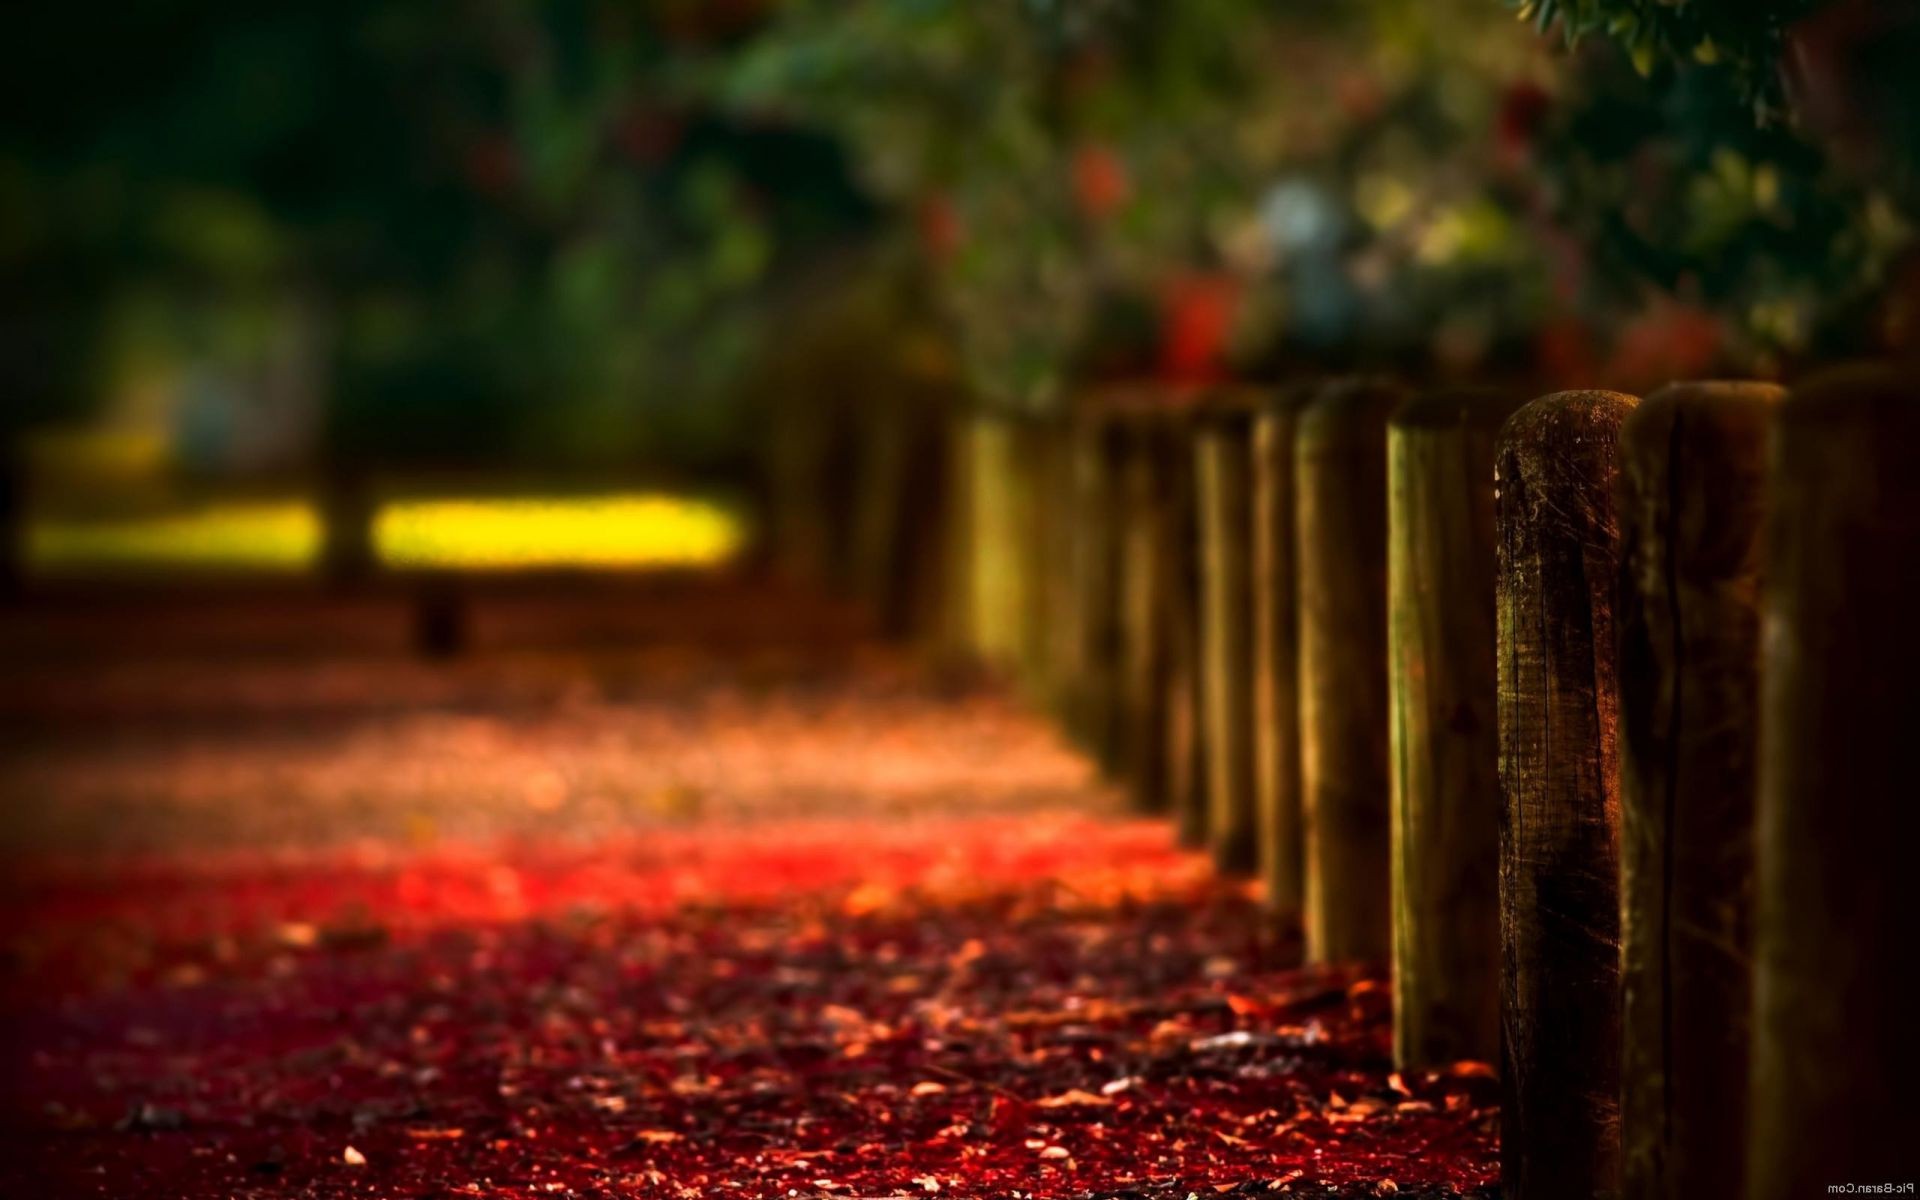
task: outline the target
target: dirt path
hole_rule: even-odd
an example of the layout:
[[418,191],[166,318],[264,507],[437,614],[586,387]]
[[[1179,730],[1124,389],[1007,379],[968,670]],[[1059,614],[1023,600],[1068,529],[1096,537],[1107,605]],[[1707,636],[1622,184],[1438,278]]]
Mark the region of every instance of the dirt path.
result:
[[1491,1194],[1494,1112],[1483,1068],[1397,1077],[1384,1064],[1389,996],[1367,972],[1299,970],[1296,939],[1152,823],[1127,818],[1080,761],[999,692],[930,672],[866,641],[844,613],[729,585],[506,593],[475,606],[472,652],[440,664],[407,655],[405,606],[386,601],[48,606],[0,619],[0,792],[7,814],[0,840],[0,997],[9,1040],[0,1194],[29,1196],[1183,1197],[1235,1191],[1326,1196]]

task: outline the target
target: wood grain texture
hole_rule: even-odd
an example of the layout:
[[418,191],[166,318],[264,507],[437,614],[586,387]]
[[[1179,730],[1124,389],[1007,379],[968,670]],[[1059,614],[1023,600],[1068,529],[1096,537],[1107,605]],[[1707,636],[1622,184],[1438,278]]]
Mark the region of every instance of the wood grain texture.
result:
[[1549,395],[1520,408],[1502,430],[1496,461],[1498,552],[1498,711],[1501,779],[1500,870],[1503,1085],[1503,1195],[1509,1200],[1557,1200],[1618,1195],[1620,1005],[1616,674],[1613,599],[1620,557],[1615,498],[1620,427],[1637,400],[1615,392],[1581,391]]
[[1913,850],[1920,837],[1913,750],[1920,721],[1920,622],[1914,618],[1920,589],[1920,366],[1846,369],[1803,384],[1780,409],[1771,454],[1773,484],[1766,542],[1768,581],[1763,597],[1763,680],[1758,818],[1753,1097],[1747,1196],[1764,1200],[1823,1194],[1831,1183],[1914,1180],[1915,1079],[1920,1076],[1920,1022],[1915,1021],[1912,980],[1920,907],[1914,886]]
[[1192,422],[1188,413],[1169,413],[1163,428],[1170,448],[1162,463],[1165,474],[1161,489],[1165,507],[1161,527],[1168,585],[1164,597],[1168,660],[1164,734],[1166,738],[1167,794],[1181,844],[1197,848],[1209,845],[1210,814],[1207,802],[1208,753],[1202,717],[1200,654],[1200,562]]
[[1395,1053],[1401,1066],[1439,1065],[1462,1060],[1496,1062],[1499,1051],[1498,833],[1500,800],[1496,706],[1494,459],[1498,431],[1519,400],[1502,392],[1458,390],[1435,393],[1410,401],[1394,414],[1388,434],[1388,580]]
[[1120,636],[1116,743],[1128,795],[1138,810],[1161,813],[1168,809],[1166,719],[1168,656],[1164,597],[1169,585],[1164,533],[1165,507],[1160,490],[1166,472],[1157,460],[1165,454],[1165,438],[1144,421],[1115,421],[1118,464]]
[[0,601],[18,595],[24,585],[26,569],[26,481],[21,449],[15,437],[0,434]]
[[851,514],[850,582],[854,592],[874,614],[881,632],[891,637],[922,637],[936,628],[940,589],[945,585],[938,549],[946,544],[942,527],[948,514],[947,462],[951,458],[944,441],[951,424],[944,407],[951,400],[937,380],[922,380],[918,391],[878,410],[860,433],[858,499]]
[[1072,618],[1068,628],[1057,631],[1062,641],[1062,702],[1069,730],[1110,779],[1120,776],[1122,768],[1119,726],[1120,615],[1119,563],[1123,513],[1118,502],[1117,439],[1112,425],[1095,414],[1080,414],[1072,423],[1068,490],[1069,531],[1062,548],[1070,581]]
[[1313,393],[1309,386],[1293,388],[1262,409],[1253,425],[1253,614],[1255,787],[1259,870],[1269,906],[1284,914],[1300,913],[1304,891],[1304,822],[1301,797],[1298,686],[1299,682],[1294,495],[1294,441],[1299,408]]
[[1253,735],[1251,413],[1242,407],[1207,412],[1197,425],[1194,442],[1201,548],[1201,689],[1208,773],[1207,790],[1209,844],[1219,869],[1232,874],[1251,873],[1258,864]]
[[1070,527],[1062,501],[1067,461],[1065,438],[1059,424],[1024,415],[1011,420],[1014,487],[1007,531],[1015,550],[1013,569],[1017,578],[1017,602],[1013,612],[1015,678],[1027,700],[1056,718],[1060,715],[1059,622],[1068,619],[1072,592],[1064,565],[1071,560],[1065,549]]
[[1759,668],[1759,601],[1766,431],[1784,390],[1760,383],[1675,384],[1647,398],[1624,424],[1620,492],[1623,564],[1619,591],[1623,997],[1622,1191],[1631,1200],[1682,1200],[1708,1194],[1738,1194],[1743,1173],[1751,998],[1751,926]]
[[1026,666],[1030,698],[1085,752],[1092,748],[1083,740],[1076,707],[1085,666],[1077,574],[1080,524],[1075,487],[1074,438],[1066,423],[1024,422],[1024,443],[1032,497],[1021,529],[1026,538],[1025,569],[1031,582],[1033,610],[1027,627]]
[[1302,410],[1295,444],[1301,759],[1306,864],[1303,913],[1308,961],[1385,961],[1391,950],[1386,592],[1386,430],[1388,415],[1405,395],[1390,383],[1352,379],[1327,386]]
[[1013,421],[999,415],[975,413],[968,420],[963,443],[965,491],[969,506],[967,523],[968,645],[973,654],[995,671],[1015,671],[1025,646],[1024,614],[1028,606],[1023,527],[1026,481],[1018,466],[1017,429]]

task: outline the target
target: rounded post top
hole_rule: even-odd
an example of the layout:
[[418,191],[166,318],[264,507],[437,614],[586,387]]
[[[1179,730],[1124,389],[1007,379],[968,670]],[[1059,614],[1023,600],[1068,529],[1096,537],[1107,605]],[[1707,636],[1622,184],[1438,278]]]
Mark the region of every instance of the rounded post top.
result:
[[1109,386],[1089,395],[1079,408],[1077,414],[1081,420],[1118,426],[1147,427],[1182,424],[1191,421],[1195,410],[1191,399],[1177,390],[1141,382],[1130,384]]
[[1199,426],[1234,429],[1250,425],[1260,410],[1270,403],[1271,390],[1247,386],[1224,386],[1199,393],[1192,406],[1193,419]]
[[1442,430],[1455,428],[1497,430],[1527,398],[1519,391],[1494,387],[1449,387],[1419,394],[1401,404],[1392,414],[1389,424],[1396,429]]
[[1663,440],[1682,420],[1689,424],[1704,422],[1709,426],[1729,428],[1748,426],[1762,420],[1788,396],[1787,389],[1776,384],[1756,381],[1681,381],[1664,386],[1641,401],[1625,425],[1628,441]]
[[1298,381],[1275,384],[1231,383],[1200,385],[1140,381],[1106,385],[1083,393],[1072,410],[1075,420],[1122,426],[1204,426],[1250,424],[1265,413],[1294,411],[1318,393],[1319,385]]
[[1514,444],[1552,442],[1567,438],[1579,439],[1589,433],[1613,433],[1640,402],[1638,397],[1625,393],[1594,389],[1583,389],[1551,393],[1521,405],[1502,426],[1502,440]]
[[1776,404],[1788,396],[1787,389],[1775,383],[1760,381],[1705,380],[1673,382],[1649,394],[1639,405],[1638,412],[1642,414],[1659,412],[1673,408],[1708,409],[1738,409]]
[[1920,415],[1920,359],[1901,362],[1863,362],[1831,368],[1794,383],[1782,411],[1782,420],[1820,422],[1859,412],[1866,419],[1880,421],[1898,417],[1909,427]]
[[1301,441],[1309,442],[1339,436],[1347,431],[1383,429],[1389,417],[1408,397],[1408,391],[1398,382],[1382,377],[1352,377],[1333,380],[1316,390],[1301,408],[1297,435]]

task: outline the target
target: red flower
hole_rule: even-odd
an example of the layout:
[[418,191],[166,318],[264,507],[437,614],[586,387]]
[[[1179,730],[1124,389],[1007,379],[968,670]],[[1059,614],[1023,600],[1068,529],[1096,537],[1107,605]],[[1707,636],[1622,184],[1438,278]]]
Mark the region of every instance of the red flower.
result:
[[1550,107],[1551,97],[1543,88],[1529,81],[1519,81],[1508,86],[1503,94],[1496,120],[1497,144],[1502,153],[1511,158],[1522,158],[1530,149]]
[[929,257],[936,263],[949,262],[957,252],[963,240],[964,230],[958,214],[951,201],[942,193],[930,193],[921,199],[916,212],[916,223],[921,243]]
[[1090,219],[1101,220],[1109,216],[1127,199],[1130,188],[1124,165],[1111,149],[1096,143],[1081,146],[1074,154],[1071,165],[1072,185],[1076,201],[1082,213]]
[[1635,388],[1654,388],[1676,380],[1695,378],[1711,373],[1719,360],[1725,341],[1725,330],[1720,320],[1709,312],[1675,301],[1663,300],[1629,323],[1623,330],[1607,368],[1608,379],[1617,385]]
[[1170,283],[1163,297],[1160,364],[1163,377],[1183,382],[1212,382],[1224,375],[1223,359],[1240,299],[1240,285],[1230,277],[1215,274],[1182,277]]

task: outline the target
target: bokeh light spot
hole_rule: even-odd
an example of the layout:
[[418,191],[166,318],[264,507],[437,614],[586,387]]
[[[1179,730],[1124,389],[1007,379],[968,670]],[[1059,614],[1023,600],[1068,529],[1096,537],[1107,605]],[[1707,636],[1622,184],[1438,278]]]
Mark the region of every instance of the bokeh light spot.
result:
[[110,517],[48,517],[30,522],[26,542],[27,568],[35,574],[53,576],[164,572],[229,572],[296,573],[309,569],[317,558],[324,534],[313,504],[298,500],[214,503],[164,514]]
[[739,512],[714,500],[659,494],[617,494],[586,497],[414,499],[389,502],[377,513],[374,530],[375,547],[383,564],[402,569],[434,568],[475,570],[578,567],[611,569],[716,567],[734,559],[745,540],[745,521]]

